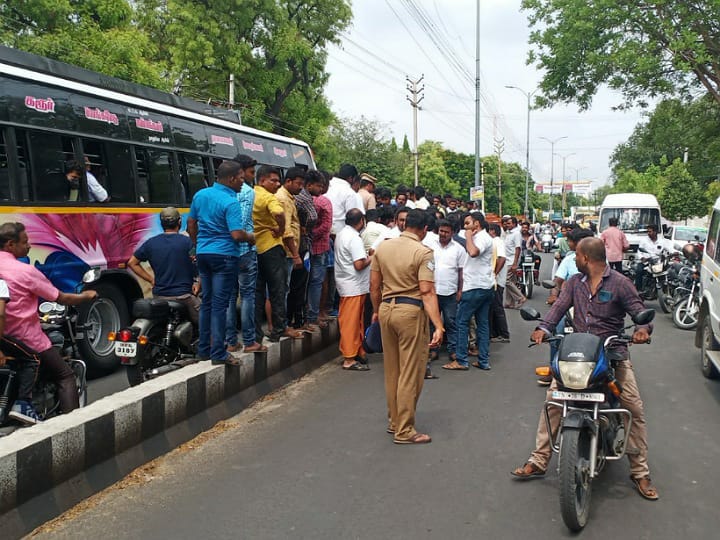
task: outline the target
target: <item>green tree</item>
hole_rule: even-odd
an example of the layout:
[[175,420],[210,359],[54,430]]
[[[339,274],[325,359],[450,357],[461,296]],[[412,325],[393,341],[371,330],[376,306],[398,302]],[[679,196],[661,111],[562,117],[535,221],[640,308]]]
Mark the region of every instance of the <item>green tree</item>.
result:
[[[433,141],[424,141],[418,146],[419,160],[419,184],[426,188],[430,192],[434,194],[455,193],[459,190],[459,185],[452,179],[448,175],[443,157],[443,149],[441,143]],[[414,182],[413,163],[411,162],[405,167],[405,178],[413,181],[407,183],[411,186]]]
[[633,0],[523,0],[522,8],[528,11],[531,28],[530,42],[534,47],[527,60],[545,72],[541,84],[544,104],[561,102],[576,103],[583,109],[587,109],[600,86],[605,84],[623,94],[626,105],[637,103],[644,104],[648,97],[675,95],[689,96],[701,86],[720,103],[720,64],[717,60],[720,49],[720,3],[715,0],[698,0],[684,2]]
[[664,180],[663,187],[659,200],[664,216],[672,221],[677,221],[706,214],[708,203],[705,192],[698,182],[688,171],[684,163],[677,159],[663,171]]
[[134,12],[130,2],[126,0],[86,0],[82,2],[71,0],[6,0],[0,4],[0,44],[59,60],[112,76],[166,90],[170,88],[170,81],[163,77],[163,65],[152,60],[156,50],[155,43],[133,23]]

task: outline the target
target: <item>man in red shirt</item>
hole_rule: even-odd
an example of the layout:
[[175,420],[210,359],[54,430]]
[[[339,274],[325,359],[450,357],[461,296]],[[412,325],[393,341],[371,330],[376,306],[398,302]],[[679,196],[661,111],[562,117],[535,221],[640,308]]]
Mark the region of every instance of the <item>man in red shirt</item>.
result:
[[[78,407],[78,393],[74,373],[51,343],[47,335],[43,332],[37,312],[38,302],[42,299],[68,305],[75,305],[97,298],[97,291],[87,290],[79,294],[62,293],[34,266],[17,260],[28,255],[30,244],[24,225],[20,223],[5,223],[0,226],[0,277],[6,281],[12,301],[7,304],[4,334],[10,341],[11,351],[15,352],[12,343],[20,342],[19,354],[30,356],[31,362],[24,362],[27,367],[18,373],[18,396],[9,416],[26,424],[34,424],[40,421],[31,403],[32,392],[37,369],[41,363],[57,385],[61,412],[67,413]],[[14,353],[9,356],[19,356]]]
[[622,273],[622,268],[623,252],[629,249],[629,243],[623,231],[618,228],[618,219],[612,216],[609,220],[609,226],[600,236],[605,245],[607,260],[611,268]]

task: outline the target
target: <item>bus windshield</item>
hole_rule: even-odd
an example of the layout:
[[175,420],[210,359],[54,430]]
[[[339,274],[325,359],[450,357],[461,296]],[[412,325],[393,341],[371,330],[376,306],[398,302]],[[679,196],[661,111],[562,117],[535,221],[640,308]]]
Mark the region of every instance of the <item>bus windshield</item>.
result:
[[600,231],[604,231],[609,225],[609,219],[613,217],[618,218],[618,228],[627,233],[635,233],[646,232],[648,224],[655,224],[660,230],[660,211],[656,208],[603,208],[600,223]]

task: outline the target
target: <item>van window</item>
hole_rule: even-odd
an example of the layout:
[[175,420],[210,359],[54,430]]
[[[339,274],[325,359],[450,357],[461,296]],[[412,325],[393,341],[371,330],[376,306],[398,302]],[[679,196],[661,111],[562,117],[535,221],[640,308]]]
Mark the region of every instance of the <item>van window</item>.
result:
[[654,208],[610,208],[603,208],[601,212],[601,220],[599,225],[599,229],[602,233],[609,225],[609,219],[615,216],[618,220],[618,228],[627,233],[647,232],[647,225],[655,224],[660,231],[660,213],[658,209]]
[[706,252],[709,257],[717,261],[720,261],[720,250],[717,249],[718,241],[718,234],[720,231],[720,210],[714,209],[707,237]]

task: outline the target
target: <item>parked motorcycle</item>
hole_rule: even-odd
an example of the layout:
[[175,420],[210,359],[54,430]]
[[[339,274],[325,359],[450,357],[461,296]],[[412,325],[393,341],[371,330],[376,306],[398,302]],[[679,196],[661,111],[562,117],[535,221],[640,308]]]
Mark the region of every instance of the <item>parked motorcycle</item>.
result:
[[130,326],[109,334],[108,339],[115,342],[115,353],[122,365],[126,367],[126,374],[129,385],[135,386],[147,380],[196,362],[194,340],[195,331],[189,318],[186,306],[180,302],[157,299],[139,299],[133,304],[133,315],[135,319]]
[[697,326],[700,309],[700,271],[696,263],[691,266],[687,267],[687,271],[681,271],[682,283],[678,286],[675,297],[676,299],[672,314],[673,323],[679,328],[685,330],[692,330]]
[[[631,343],[632,337],[624,333],[628,326],[619,335],[610,337],[603,341],[600,337],[586,333],[574,333],[549,337],[546,341],[559,343],[558,351],[551,363],[551,369],[558,386],[544,406],[545,419],[551,434],[549,412],[553,408],[561,408],[561,419],[559,427],[551,443],[554,452],[559,453],[558,471],[559,475],[561,515],[567,527],[573,531],[579,531],[585,526],[589,517],[592,483],[608,462],[621,459],[626,454],[628,437],[632,429],[633,418],[630,411],[620,407],[619,397],[623,390],[614,373],[616,361],[610,348],[614,345]],[[655,310],[644,310],[632,317],[635,324],[644,325],[653,321]],[[531,308],[521,308],[521,315],[524,320],[536,321],[541,319],[540,313]]]
[[[52,302],[42,302],[38,310],[42,328],[54,346],[69,365],[75,375],[80,407],[87,405],[87,369],[85,363],[79,359],[78,340],[83,339],[84,328],[77,326],[78,313],[75,308]],[[48,378],[41,364],[33,391],[32,405],[42,421],[58,414],[59,403],[56,383]],[[0,368],[0,425],[4,425],[9,420],[7,416],[17,396],[17,383],[13,360]],[[4,337],[5,345],[14,351],[21,352],[26,348],[21,342]],[[29,350],[28,355],[34,354]],[[18,355],[13,353],[15,359]]]

